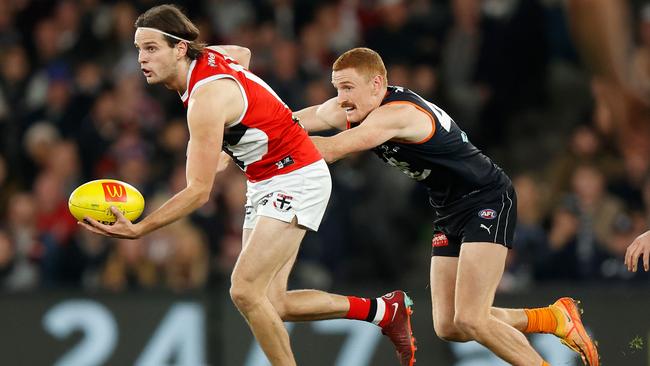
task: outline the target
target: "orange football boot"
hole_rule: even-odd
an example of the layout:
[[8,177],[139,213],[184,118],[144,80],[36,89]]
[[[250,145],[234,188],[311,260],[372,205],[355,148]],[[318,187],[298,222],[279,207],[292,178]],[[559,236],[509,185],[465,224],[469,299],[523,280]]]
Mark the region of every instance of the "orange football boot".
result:
[[580,302],[568,297],[564,297],[559,299],[550,306],[557,320],[557,326],[553,334],[557,336],[563,344],[580,354],[583,363],[587,366],[599,366],[599,355],[595,344],[587,333],[581,320],[581,315],[582,311],[578,306]]

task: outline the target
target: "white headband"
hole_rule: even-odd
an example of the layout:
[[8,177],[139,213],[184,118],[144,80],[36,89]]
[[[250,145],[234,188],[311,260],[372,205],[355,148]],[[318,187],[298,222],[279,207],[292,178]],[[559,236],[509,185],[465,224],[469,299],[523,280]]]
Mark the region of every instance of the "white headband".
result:
[[141,29],[154,31],[162,34],[180,41],[185,41],[183,42],[191,43],[191,41],[187,40],[171,34],[163,31],[156,28],[146,27],[138,27],[138,29]]

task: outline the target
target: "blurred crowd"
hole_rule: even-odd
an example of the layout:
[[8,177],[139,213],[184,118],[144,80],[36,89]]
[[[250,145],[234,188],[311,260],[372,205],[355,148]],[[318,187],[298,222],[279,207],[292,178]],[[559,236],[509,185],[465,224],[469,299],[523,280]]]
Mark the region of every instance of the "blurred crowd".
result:
[[[335,92],[329,81],[331,64],[341,52],[358,45],[377,49],[387,65],[390,84],[408,87],[448,111],[475,144],[512,175],[518,195],[518,228],[501,289],[508,292],[546,281],[596,282],[601,281],[650,282],[648,275],[627,273],[622,260],[627,244],[650,225],[650,156],[625,152],[613,135],[616,117],[604,99],[607,87],[587,73],[576,54],[562,0],[343,0],[333,1],[269,0],[207,0],[178,2],[201,29],[201,39],[210,44],[238,44],[252,49],[251,70],[267,81],[294,111],[327,100]],[[139,67],[133,41],[135,17],[160,1],[39,0],[0,0],[0,286],[14,291],[63,286],[116,290],[166,287],[179,291],[205,288],[227,279],[240,249],[246,185],[244,176],[234,167],[218,175],[210,202],[191,216],[138,240],[112,240],[82,230],[67,210],[67,197],[76,186],[91,179],[116,178],[132,184],[144,194],[149,212],[185,186],[185,151],[188,135],[180,97],[160,86],[147,87]],[[332,165],[333,195],[320,232],[306,236],[292,281],[295,285],[327,288],[372,282],[397,285],[406,281],[427,282],[433,214],[424,190],[365,152]],[[630,20],[635,42],[633,71],[640,88],[650,95],[650,2],[634,1]]]

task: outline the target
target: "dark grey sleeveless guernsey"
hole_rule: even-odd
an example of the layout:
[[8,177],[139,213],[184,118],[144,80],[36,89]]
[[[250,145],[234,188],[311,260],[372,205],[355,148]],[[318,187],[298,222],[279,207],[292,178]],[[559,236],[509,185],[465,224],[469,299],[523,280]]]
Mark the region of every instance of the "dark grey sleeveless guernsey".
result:
[[[428,187],[432,206],[442,208],[465,198],[487,190],[504,187],[510,183],[508,176],[495,164],[469,141],[467,136],[450,117],[447,113],[432,103],[427,101],[415,93],[403,87],[389,86],[381,105],[396,103],[409,103],[429,115],[434,126],[432,134],[422,141],[413,143],[390,140],[372,150],[386,163],[399,169],[411,178]],[[348,123],[348,128],[355,128],[360,123]]]

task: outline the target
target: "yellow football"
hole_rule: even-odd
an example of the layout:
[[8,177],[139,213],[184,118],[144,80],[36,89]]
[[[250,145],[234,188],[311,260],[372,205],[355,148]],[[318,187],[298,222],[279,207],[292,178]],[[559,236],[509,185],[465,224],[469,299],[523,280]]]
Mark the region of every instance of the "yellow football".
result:
[[118,180],[106,179],[101,179],[88,182],[76,188],[70,195],[68,204],[70,212],[77,220],[81,221],[87,216],[105,224],[113,224],[116,220],[115,215],[111,212],[110,207],[113,206],[120,210],[125,217],[131,221],[135,220],[142,214],[145,204],[142,194],[134,187]]

